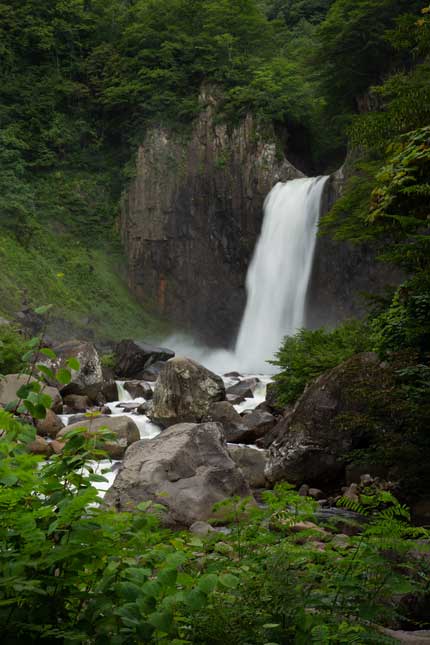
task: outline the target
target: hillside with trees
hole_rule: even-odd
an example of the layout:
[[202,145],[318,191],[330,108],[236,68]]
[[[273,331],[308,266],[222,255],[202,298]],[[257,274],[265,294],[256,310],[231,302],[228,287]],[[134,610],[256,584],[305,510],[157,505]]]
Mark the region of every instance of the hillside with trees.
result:
[[[430,5],[424,0],[0,0],[0,559],[0,632],[5,645],[43,644],[182,645],[284,645],[430,642],[430,434]],[[210,117],[230,133],[251,114],[256,131],[275,133],[274,154],[287,159],[290,153],[310,175],[335,173],[342,165],[342,185],[335,203],[321,220],[318,234],[353,245],[366,244],[380,263],[394,267],[403,281],[382,295],[367,294],[367,316],[327,329],[303,329],[285,338],[273,362],[278,369],[263,398],[258,398],[268,382],[232,372],[222,377],[167,349],[123,339],[163,339],[172,328],[145,292],[139,300],[130,291],[118,221],[124,198],[135,175],[138,150],[151,128],[165,128],[186,143],[204,107],[199,99],[205,87],[217,96]],[[228,161],[216,159],[221,171]]]

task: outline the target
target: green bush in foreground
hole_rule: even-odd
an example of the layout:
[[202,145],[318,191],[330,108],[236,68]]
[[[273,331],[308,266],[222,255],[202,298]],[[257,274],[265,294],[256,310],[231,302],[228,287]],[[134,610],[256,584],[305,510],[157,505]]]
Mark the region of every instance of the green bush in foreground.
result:
[[277,388],[279,405],[287,405],[293,403],[301,394],[307,384],[329,369],[333,368],[356,353],[370,350],[369,330],[365,324],[359,321],[351,321],[343,324],[331,331],[323,329],[311,330],[303,329],[293,336],[285,338],[273,364],[281,368],[281,372],[274,377]]
[[43,418],[52,401],[44,392],[43,377],[66,383],[71,379],[70,370],[80,368],[75,358],[70,358],[67,367],[54,371],[37,361],[41,353],[54,360],[56,355],[37,338],[28,341],[27,371],[37,378],[18,389],[17,400],[0,413],[0,622],[5,645],[36,643],[139,645],[275,645],[319,643],[389,643],[374,625],[390,624],[402,618],[401,595],[412,594],[418,599],[429,590],[429,565],[419,552],[425,550],[430,536],[425,530],[410,528],[408,511],[388,492],[365,491],[353,509],[369,517],[360,534],[338,540],[333,529],[298,523],[314,519],[317,503],[301,497],[286,484],[264,494],[264,506],[258,507],[248,500],[232,499],[220,504],[231,532],[214,532],[201,539],[188,533],[172,532],[159,526],[164,507],[149,501],[141,503],[133,513],[121,513],[105,508],[95,486],[105,481],[100,465],[103,443],[112,437],[106,430],[91,434],[91,413],[85,427],[68,432],[62,453],[45,462],[28,452],[35,435],[34,418]]

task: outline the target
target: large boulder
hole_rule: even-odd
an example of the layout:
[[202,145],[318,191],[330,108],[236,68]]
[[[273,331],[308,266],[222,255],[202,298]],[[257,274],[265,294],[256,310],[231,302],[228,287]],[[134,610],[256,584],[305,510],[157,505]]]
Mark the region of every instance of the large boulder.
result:
[[[21,387],[29,382],[34,382],[36,379],[27,375],[19,374],[9,374],[0,380],[0,405],[4,406],[16,400],[17,400],[17,392]],[[62,398],[57,388],[45,385],[43,388],[43,392],[51,397],[52,401],[51,409],[57,413],[62,413]]]
[[263,411],[255,410],[246,415],[242,416],[236,411],[232,404],[227,401],[219,401],[211,405],[205,420],[218,422],[223,425],[225,440],[230,443],[235,443],[252,444],[269,432],[274,426],[276,422],[275,418],[270,413]]
[[115,439],[103,444],[103,448],[112,459],[122,459],[127,448],[134,443],[140,441],[140,435],[138,427],[129,416],[113,415],[111,416],[101,416],[91,419],[86,419],[76,423],[67,426],[58,433],[56,439],[64,442],[64,436],[68,431],[83,427],[87,427],[89,436],[92,432],[96,432],[102,428],[106,428],[111,432],[116,435]]
[[123,463],[113,485],[107,493],[105,499],[108,504],[122,511],[132,510],[141,502],[151,500],[162,504],[167,508],[164,520],[169,526],[188,527],[197,521],[205,520],[211,517],[214,504],[232,496],[250,496],[250,489],[242,474],[229,455],[223,436],[222,427],[216,423],[193,424],[185,423],[167,429],[154,439],[139,441],[127,450]]
[[70,395],[88,396],[95,403],[103,403],[107,400],[102,390],[107,386],[104,380],[102,367],[99,355],[94,345],[88,342],[75,339],[72,339],[54,346],[53,349],[57,357],[55,360],[41,356],[39,362],[45,364],[54,371],[63,368],[70,369],[67,365],[67,360],[71,358],[76,358],[79,362],[80,366],[78,370],[71,370],[72,379],[70,383],[60,388],[63,396]]
[[115,370],[117,375],[122,378],[142,379],[146,369],[150,368],[154,363],[162,361],[163,362],[172,358],[176,355],[172,350],[166,348],[156,347],[146,343],[129,340],[123,340],[116,346],[116,365]]
[[152,418],[155,423],[168,427],[179,423],[190,422],[201,422],[207,415],[211,404],[225,399],[225,388],[222,378],[208,370],[198,363],[188,358],[176,357],[166,363],[157,380],[154,392]]
[[235,442],[237,438],[242,436],[243,433],[247,432],[247,427],[244,425],[243,420],[232,404],[227,401],[217,401],[219,402],[212,403],[205,418],[206,421],[217,422],[223,426],[224,436],[227,442]]
[[55,346],[53,349],[57,356],[56,368],[64,367],[68,358],[76,358],[80,364],[80,370],[72,371],[73,383],[84,388],[98,384],[103,382],[103,372],[99,355],[94,345],[85,341],[73,339]]
[[265,488],[267,484],[267,480],[265,476],[265,470],[267,463],[268,451],[264,450],[260,450],[247,446],[231,445],[230,443],[228,450],[231,457],[243,474],[245,479],[251,488]]
[[277,427],[278,438],[272,443],[266,475],[272,483],[283,479],[298,485],[305,483],[321,485],[334,483],[343,478],[348,455],[353,449],[369,447],[370,431],[367,416],[369,405],[369,398],[364,393],[371,383],[371,388],[378,387],[375,378],[383,379],[383,370],[376,355],[371,353],[364,353],[355,356],[333,369],[325,373],[309,386],[300,398],[292,411]]
[[257,410],[257,409],[243,416],[243,422],[247,429],[247,431],[243,438],[243,443],[254,443],[259,439],[263,437],[271,431],[276,424],[276,419],[271,413],[263,410]]

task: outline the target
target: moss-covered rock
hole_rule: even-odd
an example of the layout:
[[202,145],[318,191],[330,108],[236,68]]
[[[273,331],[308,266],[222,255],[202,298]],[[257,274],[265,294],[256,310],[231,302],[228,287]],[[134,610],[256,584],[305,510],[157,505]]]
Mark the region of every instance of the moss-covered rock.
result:
[[277,440],[272,445],[266,474],[272,482],[287,480],[295,484],[312,483],[323,485],[338,483],[344,479],[346,465],[352,461],[365,458],[367,464],[384,465],[399,482],[404,493],[424,494],[430,490],[430,484],[425,465],[430,455],[430,442],[426,430],[430,416],[430,405],[420,389],[414,386],[416,358],[407,353],[392,356],[390,362],[382,362],[373,352],[356,355],[321,376],[311,384],[297,402],[292,413],[277,426]]

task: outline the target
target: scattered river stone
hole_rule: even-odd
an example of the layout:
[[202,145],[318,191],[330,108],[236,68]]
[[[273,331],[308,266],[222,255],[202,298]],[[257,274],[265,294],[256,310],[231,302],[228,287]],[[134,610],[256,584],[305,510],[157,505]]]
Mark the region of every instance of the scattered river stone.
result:
[[69,425],[58,433],[57,439],[61,440],[66,432],[79,428],[88,427],[89,434],[102,428],[106,428],[112,433],[116,435],[115,440],[110,440],[105,444],[103,444],[103,448],[112,459],[122,459],[127,448],[132,444],[140,440],[140,436],[139,429],[133,420],[129,416],[114,415],[110,416],[101,416],[91,419],[86,418],[84,422],[80,422]]
[[254,394],[253,393],[255,389],[260,382],[258,378],[248,378],[243,380],[238,383],[227,388],[226,393],[229,394],[245,398],[253,398]]
[[156,383],[153,399],[153,409],[151,418],[156,423],[166,427],[180,423],[189,422],[200,422],[207,416],[211,404],[225,399],[225,388],[222,378],[191,359],[177,357],[168,361],[163,368]]

